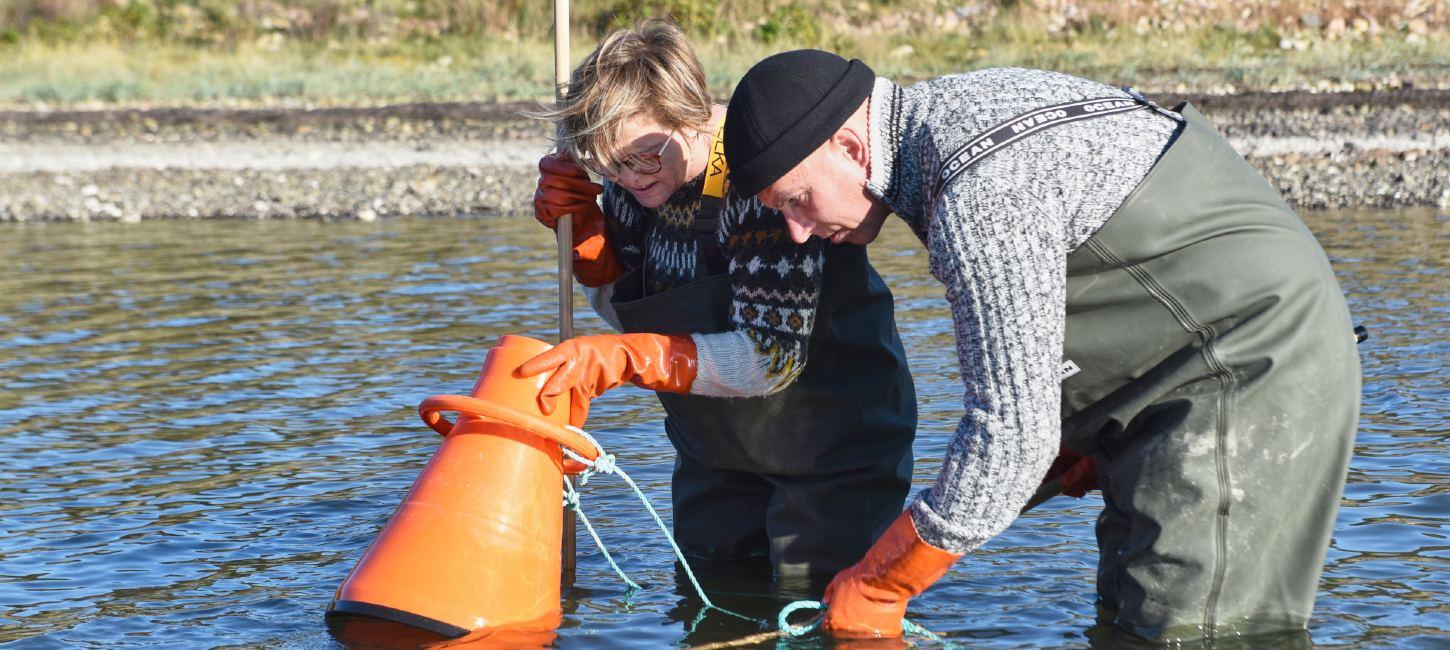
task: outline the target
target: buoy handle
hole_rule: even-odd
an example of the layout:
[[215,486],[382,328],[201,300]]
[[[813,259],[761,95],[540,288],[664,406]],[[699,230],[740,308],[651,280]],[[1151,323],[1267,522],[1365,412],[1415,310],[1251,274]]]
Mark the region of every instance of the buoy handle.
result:
[[[462,395],[439,395],[425,399],[418,407],[420,417],[434,431],[446,437],[455,425],[441,414],[446,411],[456,412],[461,415],[478,417],[516,427],[567,447],[582,458],[592,461],[599,457],[600,451],[592,442],[582,435],[564,426],[530,414],[490,401]],[[585,469],[576,462],[565,458],[565,469],[570,473],[577,473]]]

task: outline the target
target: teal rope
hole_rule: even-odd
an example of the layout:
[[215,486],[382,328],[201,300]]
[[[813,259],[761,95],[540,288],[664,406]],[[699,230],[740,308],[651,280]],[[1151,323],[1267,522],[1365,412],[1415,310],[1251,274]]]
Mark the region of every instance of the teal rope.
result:
[[[614,455],[606,453],[601,445],[588,433],[575,427],[568,428],[584,436],[600,453],[594,461],[586,460],[566,447],[560,447],[565,454],[589,468],[578,476],[578,485],[585,485],[591,476],[598,473],[615,474],[625,481],[644,505],[664,535],[676,557],[683,567],[698,596],[708,609],[713,609],[751,622],[764,623],[760,620],[716,605],[708,598],[685,557],[665,524],[644,493],[627,473],[617,466]],[[609,557],[602,541],[589,527],[596,543],[607,558]],[[578,495],[575,491],[572,506],[582,515],[582,509],[578,507]],[[623,578],[624,575],[611,560],[611,564]],[[702,610],[701,616],[697,617],[695,623],[697,626],[704,614]]]
[[794,625],[788,622],[789,616],[794,612],[805,609],[824,611],[825,605],[819,601],[809,600],[797,600],[786,605],[777,616],[777,624],[783,635],[789,637],[801,637],[811,633],[818,629],[821,624],[821,617],[817,617],[808,624],[804,625]]
[[611,568],[628,586],[627,595],[642,588],[628,577],[614,560],[580,506],[579,495],[566,477],[563,482],[565,491],[565,505],[575,511]]
[[903,618],[902,625],[904,634],[914,634],[920,636],[942,643],[946,643],[942,638],[924,627],[907,619]]
[[[816,631],[821,625],[824,616],[818,616],[806,625],[796,625],[789,623],[788,619],[791,614],[801,610],[819,610],[824,614],[827,606],[819,601],[809,600],[797,600],[788,604],[782,609],[777,618],[777,623],[783,635],[789,637],[801,637]],[[937,642],[946,643],[942,638],[925,628],[903,617],[902,624],[903,635],[917,635]]]
[[[693,622],[691,629],[699,624],[708,610],[713,609],[747,621],[765,624],[767,622],[716,605],[708,598],[685,557],[665,524],[644,493],[627,473],[617,465],[615,456],[605,452],[602,446],[588,433],[575,427],[568,427],[586,438],[600,452],[594,461],[587,460],[566,447],[561,447],[564,453],[588,468],[577,477],[577,484],[582,487],[595,474],[615,474],[627,483],[654,519],[684,570],[698,596],[705,606]],[[823,611],[827,608],[822,602],[811,600],[797,600],[786,605],[777,616],[777,624],[784,637],[801,637],[820,629],[822,616],[805,625],[789,624],[788,617],[795,612],[808,609]],[[565,505],[575,510],[601,552],[613,570],[624,580],[631,590],[639,590],[639,586],[627,577],[610,555],[603,542],[584,514],[579,495],[569,480],[565,479]],[[945,644],[942,638],[918,624],[903,618],[902,623],[903,634],[916,635]]]

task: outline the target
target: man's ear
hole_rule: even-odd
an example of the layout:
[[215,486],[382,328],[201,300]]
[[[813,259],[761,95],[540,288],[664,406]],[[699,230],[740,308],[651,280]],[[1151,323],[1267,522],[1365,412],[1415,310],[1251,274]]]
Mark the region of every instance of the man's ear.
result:
[[832,137],[833,142],[849,160],[864,168],[869,167],[870,157],[869,147],[863,133],[859,132],[854,126],[848,124],[839,129]]

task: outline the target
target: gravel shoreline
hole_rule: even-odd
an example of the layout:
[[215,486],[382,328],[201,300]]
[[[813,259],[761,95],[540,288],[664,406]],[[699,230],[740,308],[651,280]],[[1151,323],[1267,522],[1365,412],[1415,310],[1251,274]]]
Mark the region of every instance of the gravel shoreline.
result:
[[[174,218],[244,218],[373,219],[396,216],[517,214],[529,212],[537,159],[549,146],[550,127],[520,117],[532,104],[458,104],[307,110],[269,109],[229,110],[177,109],[33,112],[0,110],[0,221],[132,221]],[[1450,90],[1405,89],[1397,91],[1337,93],[1247,93],[1235,95],[1155,95],[1165,105],[1187,100],[1199,107],[1294,206],[1305,209],[1342,208],[1450,207]]]

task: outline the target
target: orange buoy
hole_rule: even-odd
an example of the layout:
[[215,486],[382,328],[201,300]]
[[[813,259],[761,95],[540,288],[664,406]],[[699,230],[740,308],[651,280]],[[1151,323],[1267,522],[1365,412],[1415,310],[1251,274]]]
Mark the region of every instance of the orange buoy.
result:
[[[551,346],[527,337],[507,335],[488,353],[480,376],[469,396],[449,395],[431,397],[418,406],[423,420],[446,437],[386,526],[339,588],[327,612],[335,630],[347,628],[340,619],[363,616],[373,622],[355,628],[375,630],[377,621],[388,621],[450,637],[479,632],[550,632],[559,625],[563,473],[581,467],[561,457],[561,443],[589,460],[599,453],[585,437],[565,427],[569,411],[565,402],[550,417],[539,410],[536,397],[548,375],[525,378],[514,377],[516,367]],[[440,416],[445,410],[461,413],[456,425]]]

